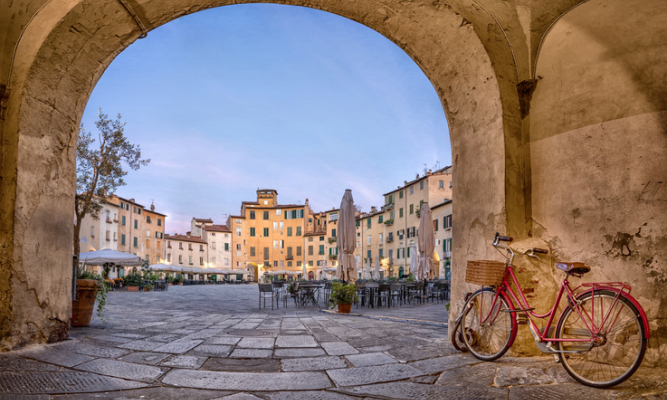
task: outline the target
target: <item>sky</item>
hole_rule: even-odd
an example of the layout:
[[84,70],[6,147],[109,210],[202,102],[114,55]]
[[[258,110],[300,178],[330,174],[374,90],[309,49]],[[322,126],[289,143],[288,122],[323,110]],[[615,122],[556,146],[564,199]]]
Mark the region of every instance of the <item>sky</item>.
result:
[[104,73],[92,93],[82,119],[83,127],[94,134],[98,108],[113,118],[120,113],[130,142],[140,145],[143,157],[151,160],[149,165],[126,175],[126,185],[116,191],[121,197],[132,198],[147,207],[154,203],[157,211],[168,215],[166,233],[186,233],[192,217],[212,218],[215,223],[225,224],[227,215],[238,215],[242,201],[255,201],[257,188],[277,189],[279,204],[304,204],[306,197],[315,212],[339,207],[345,189],[351,189],[356,203],[364,211],[383,204],[383,194],[415,178],[417,173],[451,164],[451,150],[446,119],[440,100],[426,76],[406,53],[382,35],[354,21],[315,9],[271,4],[248,4],[221,7],[185,16],[157,28],[119,54]]

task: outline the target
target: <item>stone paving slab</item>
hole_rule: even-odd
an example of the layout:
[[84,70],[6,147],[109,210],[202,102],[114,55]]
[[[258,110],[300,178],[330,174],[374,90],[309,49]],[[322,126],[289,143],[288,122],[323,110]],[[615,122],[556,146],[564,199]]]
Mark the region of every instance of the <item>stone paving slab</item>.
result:
[[450,356],[440,357],[410,363],[410,365],[428,374],[438,373],[450,369],[472,364],[480,363],[481,361],[470,355],[455,354]]
[[502,366],[497,370],[494,382],[496,386],[508,386],[531,385],[541,385],[554,383],[555,379],[551,374],[548,368],[529,368],[522,366]]
[[331,387],[331,382],[324,373],[314,372],[255,373],[218,372],[210,371],[174,370],[167,373],[162,380],[163,383],[177,386],[210,389],[246,391],[269,391],[292,390],[310,390],[325,389]]
[[387,382],[405,379],[425,374],[423,372],[405,364],[386,364],[388,365],[371,366],[367,367],[327,370],[327,373],[337,386],[350,386],[365,385],[382,382]]
[[16,356],[17,355],[0,355],[0,371],[28,372],[35,371],[47,372],[48,371],[59,371],[60,367],[50,364],[31,360]]
[[275,349],[274,354],[276,358],[282,358],[305,357],[313,357],[323,355],[325,355],[325,351],[320,348],[285,348],[283,349]]
[[154,366],[136,364],[122,361],[103,359],[92,360],[76,367],[79,370],[120,378],[129,379],[146,382],[152,382],[166,371]]
[[424,400],[465,399],[500,400],[507,400],[509,393],[509,389],[505,388],[498,388],[473,385],[461,386],[454,385],[448,386],[439,386],[413,383],[409,382],[392,382],[382,384],[370,385],[347,388],[333,389],[340,392],[360,396],[376,396],[387,399]]
[[117,358],[131,353],[131,350],[117,348],[105,347],[89,345],[83,345],[74,347],[74,351],[79,354],[86,355],[93,357],[112,358]]
[[53,364],[66,367],[72,367],[94,359],[94,357],[78,354],[67,350],[69,350],[67,346],[60,346],[56,346],[40,347],[42,348],[37,347],[21,351],[17,353],[22,356]]
[[205,370],[234,372],[280,372],[280,365],[277,359],[245,359],[223,358],[209,358],[201,369]]
[[132,341],[120,344],[116,347],[127,349],[141,351],[151,351],[160,346],[164,343],[145,340],[135,340],[137,341]]
[[287,372],[292,371],[312,371],[332,369],[343,368],[347,368],[347,364],[340,357],[332,356],[321,357],[284,359],[281,362],[282,370]]
[[72,371],[56,372],[32,372],[29,374],[5,371],[0,373],[0,393],[31,394],[66,393],[85,393],[129,389],[138,388],[147,386],[145,383],[103,376],[86,372],[76,372]]
[[241,392],[242,393],[237,393],[232,395],[221,397],[212,400],[264,400],[262,399],[249,393]]
[[231,394],[231,392],[184,388],[162,387],[153,387],[148,388],[99,393],[92,394],[64,395],[59,395],[53,396],[53,400],[148,400],[208,400]]
[[267,394],[267,397],[271,400],[359,400],[359,397],[354,397],[340,393],[328,391],[304,391],[302,392],[288,391],[276,392]]
[[321,344],[325,351],[330,355],[341,355],[356,354],[360,352],[345,342],[328,342]]
[[119,358],[117,360],[134,363],[153,365],[156,365],[169,356],[170,355],[162,353],[142,352],[136,352]]
[[217,345],[201,344],[193,349],[187,354],[192,355],[207,356],[218,357],[225,357],[229,355],[232,350],[233,346],[227,345]]
[[173,367],[193,369],[198,369],[207,361],[207,357],[194,356],[186,355],[173,355],[168,358],[160,363],[160,365],[168,367]]
[[234,358],[270,358],[273,352],[272,350],[262,349],[243,349],[237,348],[231,353],[229,357]]
[[242,348],[267,349],[273,349],[275,341],[274,338],[250,337],[246,337],[241,340],[237,345],[237,347]]
[[242,338],[240,337],[226,336],[223,336],[219,337],[214,337],[209,339],[204,342],[205,344],[218,345],[236,345]]
[[562,385],[519,386],[510,388],[509,397],[510,400],[520,400],[539,399],[560,400],[584,399],[589,400],[608,400],[609,396],[605,390],[593,388],[577,384],[564,384]]
[[397,363],[398,361],[391,357],[383,353],[366,353],[364,354],[360,354],[346,355],[345,358],[355,367],[363,367],[367,366],[389,364],[393,363]]
[[290,348],[313,347],[319,347],[318,343],[315,341],[314,337],[307,335],[286,335],[282,336],[278,336],[276,340],[275,346],[278,348]]
[[203,340],[180,339],[175,341],[162,345],[151,350],[157,352],[161,352],[178,354],[182,354],[201,344]]

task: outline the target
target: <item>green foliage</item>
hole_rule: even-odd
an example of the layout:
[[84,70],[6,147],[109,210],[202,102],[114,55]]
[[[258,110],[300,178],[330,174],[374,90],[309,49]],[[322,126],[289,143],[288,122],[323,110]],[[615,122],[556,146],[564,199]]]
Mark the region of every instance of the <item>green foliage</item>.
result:
[[173,283],[175,279],[171,274],[169,274],[166,279],[168,283]]
[[450,303],[447,303],[445,306],[446,309],[449,313],[450,307]]
[[415,280],[415,279],[414,275],[410,274],[407,277],[406,281],[409,282],[414,282]]
[[332,285],[331,295],[329,301],[329,305],[332,309],[339,304],[352,304],[358,301],[357,289],[356,285],[350,284],[346,285],[335,281]]
[[131,274],[125,275],[123,278],[125,286],[131,286],[136,287],[140,286],[142,281],[142,277],[138,274],[137,273],[133,273]]
[[394,221],[393,219],[389,219],[385,221],[384,220],[384,224],[388,225],[392,225]]
[[184,280],[184,278],[182,274],[178,274],[175,280],[175,282],[180,283],[182,283]]
[[391,276],[393,277],[389,277],[386,279],[390,282],[394,282],[398,281],[398,278],[396,277]]
[[149,291],[150,291],[154,288],[153,287],[152,283],[148,283],[143,287]]

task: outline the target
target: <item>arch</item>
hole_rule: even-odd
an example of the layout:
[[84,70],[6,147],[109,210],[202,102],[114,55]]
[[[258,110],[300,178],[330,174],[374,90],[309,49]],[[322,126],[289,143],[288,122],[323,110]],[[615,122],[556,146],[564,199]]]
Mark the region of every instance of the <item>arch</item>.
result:
[[[2,162],[2,194],[1,206],[3,243],[11,243],[0,255],[0,295],[12,300],[0,306],[0,338],[3,347],[13,347],[21,343],[57,340],[66,336],[70,310],[72,209],[75,180],[75,150],[79,122],[92,88],[113,58],[143,33],[118,0],[51,0],[34,16],[17,45],[10,80],[11,89],[2,126],[3,139],[7,146]],[[291,0],[275,2],[290,5],[302,5],[338,14],[374,29],[401,47],[422,69],[434,86],[448,118],[454,167],[467,172],[454,176],[456,203],[467,205],[457,209],[459,223],[452,233],[458,249],[466,249],[468,256],[483,255],[488,245],[485,240],[495,229],[517,234],[525,232],[524,167],[514,61],[506,41],[486,40],[496,34],[496,25],[488,13],[480,12],[472,0],[461,0],[448,7],[436,2],[426,7],[415,7],[407,2],[392,0],[382,5],[372,0]],[[136,6],[134,11],[151,30],[180,16],[207,8],[243,2],[224,0],[178,0],[172,1],[148,0]],[[51,266],[46,277],[43,265]]]
[[315,279],[315,275],[313,271],[309,271],[308,274],[308,280],[313,280]]

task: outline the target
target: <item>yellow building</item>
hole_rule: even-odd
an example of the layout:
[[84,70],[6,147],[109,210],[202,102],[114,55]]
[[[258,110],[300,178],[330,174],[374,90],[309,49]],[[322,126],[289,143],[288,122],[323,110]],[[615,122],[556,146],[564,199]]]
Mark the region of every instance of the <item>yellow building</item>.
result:
[[166,215],[156,212],[153,204],[148,209],[140,204],[136,203],[134,199],[128,199],[114,196],[113,201],[120,205],[118,224],[118,250],[139,256],[147,260],[151,264],[163,263],[165,255],[164,236],[166,222]]
[[304,242],[305,234],[312,231],[314,224],[313,215],[306,198],[305,205],[287,204],[280,205],[277,200],[278,192],[272,189],[258,189],[257,194],[257,201],[243,201],[240,214],[230,216],[227,223],[232,235],[232,261],[234,268],[243,269],[254,269],[256,278],[261,279],[262,275],[271,271],[283,270],[301,273],[305,259]]

